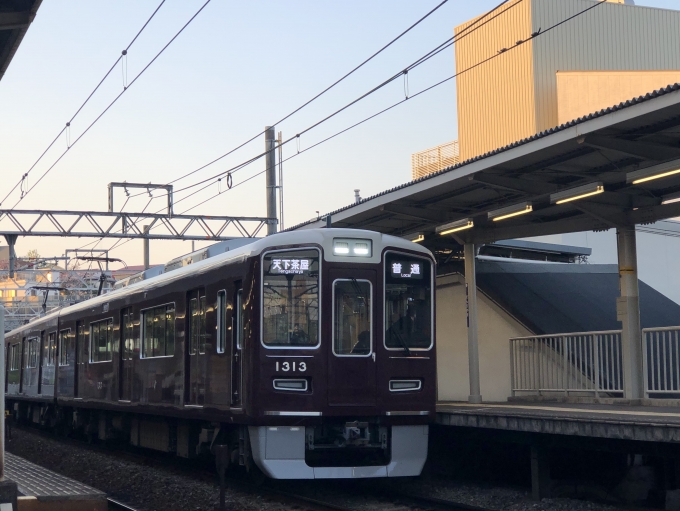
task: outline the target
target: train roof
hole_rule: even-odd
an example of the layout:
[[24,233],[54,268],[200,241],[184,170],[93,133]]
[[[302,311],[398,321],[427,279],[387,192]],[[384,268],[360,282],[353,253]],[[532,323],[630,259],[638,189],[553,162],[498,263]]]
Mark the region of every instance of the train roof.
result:
[[335,228],[326,228],[277,233],[207,259],[159,275],[75,304],[52,311],[39,319],[8,332],[7,336],[31,329],[36,323],[50,320],[65,314],[75,313],[98,305],[142,291],[148,291],[181,279],[192,274],[201,274],[230,262],[243,261],[248,258],[256,256],[270,249],[297,245],[312,244],[324,247],[324,259],[329,260],[335,259],[332,255],[333,238],[370,239],[374,242],[374,255],[364,261],[376,263],[380,260],[382,250],[375,245],[380,244],[382,249],[387,246],[423,253],[422,254],[432,258],[431,252],[427,248],[405,239],[367,230]]

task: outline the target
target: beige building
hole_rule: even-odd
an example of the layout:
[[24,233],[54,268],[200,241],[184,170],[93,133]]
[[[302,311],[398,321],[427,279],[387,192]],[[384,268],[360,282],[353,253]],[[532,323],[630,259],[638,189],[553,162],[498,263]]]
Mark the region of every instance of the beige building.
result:
[[[455,45],[459,160],[464,161],[585,115],[680,81],[680,11],[629,5],[617,0],[600,5],[545,33],[546,29],[596,4],[595,0],[513,0],[499,9],[496,18],[476,18],[455,28],[458,39]],[[412,178],[422,177],[423,171],[412,164]],[[476,67],[471,67],[495,55],[499,55]]]

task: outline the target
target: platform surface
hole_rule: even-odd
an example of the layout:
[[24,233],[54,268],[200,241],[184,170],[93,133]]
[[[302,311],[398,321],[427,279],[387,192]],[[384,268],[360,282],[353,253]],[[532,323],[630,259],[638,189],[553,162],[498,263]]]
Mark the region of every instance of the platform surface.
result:
[[473,404],[462,402],[438,402],[437,407],[437,422],[444,425],[511,430],[538,433],[572,435],[646,441],[669,442],[680,442],[680,407],[603,404],[528,402],[514,402]]
[[88,500],[106,500],[106,494],[96,489],[64,476],[58,474],[23,459],[6,451],[5,456],[5,477],[17,483],[19,493],[24,496],[36,497],[39,501]]

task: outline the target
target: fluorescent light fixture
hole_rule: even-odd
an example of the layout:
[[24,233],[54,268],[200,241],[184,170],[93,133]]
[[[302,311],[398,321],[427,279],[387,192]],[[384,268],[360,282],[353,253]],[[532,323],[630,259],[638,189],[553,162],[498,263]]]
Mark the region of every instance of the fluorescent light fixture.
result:
[[460,231],[471,228],[474,226],[472,219],[468,218],[452,222],[436,227],[435,232],[441,235],[445,235]]
[[554,204],[561,204],[581,199],[599,194],[604,192],[604,187],[602,182],[596,182],[556,193],[550,195],[550,201]]
[[516,204],[511,206],[488,212],[488,218],[494,220],[492,221],[497,221],[521,215],[532,212],[533,210],[532,204],[528,202],[522,202],[524,203]]
[[372,241],[368,239],[335,238],[333,241],[333,253],[337,256],[360,257],[372,257]]
[[635,185],[658,179],[664,178],[673,175],[680,174],[680,161],[676,160],[675,161],[631,172],[626,175],[626,182],[631,183]]
[[418,233],[413,233],[404,237],[406,240],[417,243],[424,241],[425,238],[424,233],[420,232],[416,232]]

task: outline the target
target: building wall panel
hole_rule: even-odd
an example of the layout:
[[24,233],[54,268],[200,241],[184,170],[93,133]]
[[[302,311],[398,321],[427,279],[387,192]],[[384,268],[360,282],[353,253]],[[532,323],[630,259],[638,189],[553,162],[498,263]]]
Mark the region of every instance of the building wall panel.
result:
[[[532,42],[525,43],[514,49],[516,41],[527,38],[531,33],[531,0],[513,0],[503,7],[500,15],[484,24],[488,19],[474,19],[455,28],[455,35],[468,34],[455,43],[457,97],[460,156],[462,161],[507,144],[536,132],[533,108]],[[464,71],[497,54],[503,48],[514,48],[468,71]]]
[[[539,132],[559,124],[556,72],[560,71],[653,70],[680,70],[680,11],[610,3],[604,3],[533,40],[533,54],[536,128]],[[545,29],[595,4],[594,0],[532,0],[532,30]]]
[[680,70],[674,71],[561,71],[556,74],[558,118],[557,124],[562,124],[599,110],[613,106],[633,98],[675,83],[680,82]]

